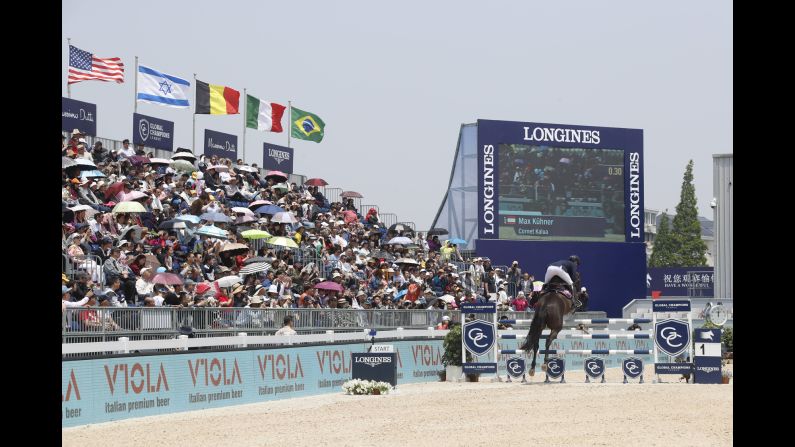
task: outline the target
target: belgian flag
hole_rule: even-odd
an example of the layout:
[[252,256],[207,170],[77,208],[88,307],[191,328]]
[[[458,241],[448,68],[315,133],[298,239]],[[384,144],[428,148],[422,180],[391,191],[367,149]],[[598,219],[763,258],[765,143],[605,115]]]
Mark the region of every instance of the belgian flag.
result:
[[240,92],[229,87],[209,84],[196,79],[196,114],[239,114],[239,106]]

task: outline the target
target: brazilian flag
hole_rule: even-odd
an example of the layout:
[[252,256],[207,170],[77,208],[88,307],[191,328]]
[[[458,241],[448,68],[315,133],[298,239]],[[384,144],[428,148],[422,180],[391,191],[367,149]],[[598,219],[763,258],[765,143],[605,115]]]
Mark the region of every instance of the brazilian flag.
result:
[[319,143],[323,140],[325,123],[315,114],[291,107],[291,136],[300,139],[314,141]]

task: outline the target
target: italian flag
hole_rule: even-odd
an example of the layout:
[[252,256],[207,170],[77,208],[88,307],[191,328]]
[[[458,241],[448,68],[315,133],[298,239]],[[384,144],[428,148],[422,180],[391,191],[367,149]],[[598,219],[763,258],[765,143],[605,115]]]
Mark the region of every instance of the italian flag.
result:
[[281,121],[286,107],[277,103],[264,102],[257,98],[247,94],[246,113],[246,127],[263,131],[279,132],[283,131]]

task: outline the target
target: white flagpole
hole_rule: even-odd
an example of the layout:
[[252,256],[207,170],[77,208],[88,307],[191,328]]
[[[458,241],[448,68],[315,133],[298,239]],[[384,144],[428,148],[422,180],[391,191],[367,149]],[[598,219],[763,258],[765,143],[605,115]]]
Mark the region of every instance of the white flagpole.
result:
[[288,101],[288,125],[289,123],[287,135],[288,137],[288,146],[286,147],[291,148],[290,144],[291,140],[290,141],[292,127],[291,108],[291,101]]
[[[67,80],[67,92],[68,98],[71,98],[71,85]],[[69,47],[69,52],[71,56],[71,39],[69,38],[67,38],[68,45]],[[70,61],[67,62],[67,68],[68,66],[69,68],[69,63]],[[67,79],[68,77],[68,68],[67,69]]]
[[138,56],[135,56],[135,70],[134,74],[135,78],[134,101],[134,112],[137,113],[137,86],[138,60]]
[[[195,95],[194,99],[194,103],[193,126],[193,136],[192,149],[195,156],[197,152],[197,151],[195,143],[196,121],[196,109],[197,107],[196,100],[198,96],[199,95]],[[194,73],[194,91],[198,92],[197,91],[196,73]]]
[[243,110],[243,129],[242,140],[241,153],[238,158],[242,159],[244,164],[246,163],[245,154],[246,129],[247,125],[247,93],[246,95],[247,89],[244,87],[243,96],[244,105]]

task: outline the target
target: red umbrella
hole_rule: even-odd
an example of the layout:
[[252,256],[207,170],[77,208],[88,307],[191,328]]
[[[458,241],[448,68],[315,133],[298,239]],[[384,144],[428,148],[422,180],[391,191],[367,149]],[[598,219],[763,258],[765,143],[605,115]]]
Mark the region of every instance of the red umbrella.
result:
[[111,198],[115,196],[121,191],[123,190],[123,187],[124,183],[122,182],[116,182],[108,187],[106,190],[105,195],[105,200],[109,200]]
[[327,186],[328,184],[326,181],[320,178],[314,178],[307,180],[304,185],[313,186]]
[[343,286],[335,282],[330,281],[327,281],[319,283],[314,287],[317,289],[336,291],[341,292],[344,290]]
[[340,194],[341,197],[350,198],[363,198],[363,194],[353,191],[345,191]]
[[183,283],[182,279],[178,275],[171,273],[158,273],[152,278],[152,283],[160,284],[175,285],[182,285]]
[[264,177],[267,179],[271,177],[279,177],[283,180],[287,180],[288,178],[288,174],[286,174],[280,171],[272,170],[274,171],[268,171],[267,175]]

